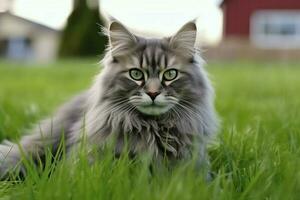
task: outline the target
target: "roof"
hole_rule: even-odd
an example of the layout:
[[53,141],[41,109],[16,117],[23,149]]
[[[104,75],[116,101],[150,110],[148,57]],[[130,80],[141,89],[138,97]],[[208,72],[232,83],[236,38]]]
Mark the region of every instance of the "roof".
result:
[[20,16],[18,16],[8,11],[4,11],[6,12],[0,12],[0,18],[2,14],[3,15],[8,15],[19,20],[29,23],[33,24],[38,27],[42,29],[46,29],[47,30],[56,32],[60,32],[59,30],[52,28],[42,24],[36,22],[29,19],[24,18]]

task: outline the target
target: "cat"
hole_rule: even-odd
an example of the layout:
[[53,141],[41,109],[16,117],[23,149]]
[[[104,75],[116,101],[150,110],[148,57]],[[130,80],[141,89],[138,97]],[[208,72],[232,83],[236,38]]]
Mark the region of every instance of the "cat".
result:
[[194,22],[188,22],[171,37],[159,38],[145,38],[134,34],[118,21],[113,21],[105,31],[109,42],[105,55],[101,62],[103,67],[102,71],[96,78],[91,88],[75,97],[60,108],[53,118],[42,121],[27,135],[21,138],[18,145],[10,142],[3,142],[0,146],[0,175],[4,176],[17,166],[20,173],[26,173],[25,168],[22,163],[22,158],[38,158],[45,155],[45,146],[50,146],[55,154],[62,139],[65,143],[66,152],[76,151],[84,133],[87,146],[97,145],[100,149],[111,137],[115,138],[114,154],[120,155],[124,148],[126,139],[130,154],[135,155],[145,152],[150,153],[154,162],[166,158],[172,160],[179,160],[190,159],[192,155],[196,155],[199,165],[205,165],[209,163],[206,148],[207,144],[217,131],[219,122],[214,106],[214,91],[203,66],[203,61],[195,44],[197,29]]

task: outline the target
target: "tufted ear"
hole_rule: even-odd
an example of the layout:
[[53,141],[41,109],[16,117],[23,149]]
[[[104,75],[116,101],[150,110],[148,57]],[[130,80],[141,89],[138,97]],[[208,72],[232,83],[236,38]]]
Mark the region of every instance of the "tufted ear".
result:
[[173,50],[177,51],[185,56],[190,56],[191,54],[193,55],[195,51],[195,44],[196,40],[197,30],[195,22],[188,22],[174,35],[170,38],[170,46]]
[[115,21],[113,21],[109,26],[108,32],[109,40],[110,47],[114,55],[119,54],[121,54],[129,50],[136,44],[137,38],[126,28],[119,22]]

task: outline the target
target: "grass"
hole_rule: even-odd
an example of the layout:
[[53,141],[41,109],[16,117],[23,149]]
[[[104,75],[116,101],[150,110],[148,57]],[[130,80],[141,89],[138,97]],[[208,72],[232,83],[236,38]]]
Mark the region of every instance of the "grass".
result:
[[[41,174],[32,169],[25,181],[9,182],[0,182],[0,199],[129,199],[275,199],[299,199],[300,193],[300,82],[300,72],[299,63],[254,62],[238,61],[240,62],[211,63],[207,68],[210,73],[216,88],[217,97],[216,101],[217,109],[223,121],[218,142],[210,148],[210,152],[213,168],[216,175],[215,179],[209,183],[204,183],[202,176],[196,175],[189,163],[182,164],[171,172],[165,171],[151,175],[148,169],[143,162],[132,162],[125,156],[118,160],[113,160],[111,155],[107,154],[94,165],[87,165],[85,156],[80,156],[79,162],[73,163],[65,159],[58,163],[54,171],[52,165],[47,165]],[[77,92],[86,88],[90,85],[92,76],[98,71],[94,61],[81,60],[62,61],[52,65],[40,67],[18,66],[12,63],[0,62],[0,139],[9,138],[15,141],[33,123],[42,117],[51,115],[57,106]]]

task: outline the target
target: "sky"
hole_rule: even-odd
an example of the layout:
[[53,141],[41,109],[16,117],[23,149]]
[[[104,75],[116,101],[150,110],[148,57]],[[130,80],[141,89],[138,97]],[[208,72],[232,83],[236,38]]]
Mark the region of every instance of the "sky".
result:
[[[13,6],[13,11],[18,15],[46,25],[52,28],[56,29],[60,29],[65,25],[67,17],[68,17],[72,9],[73,4],[71,0],[14,0]],[[8,0],[8,1],[12,1],[12,0]]]
[[217,42],[222,34],[222,14],[217,5],[217,0],[126,0],[128,1],[120,0],[102,0],[102,7],[103,11],[108,13],[119,20],[124,23],[129,27],[142,33],[150,36],[157,35],[161,35],[168,36],[174,33],[186,22],[192,20],[197,19],[198,34],[199,32],[200,38],[204,41],[212,42]]
[[[197,25],[201,40],[208,41],[208,43],[212,43],[216,42],[221,38],[222,32],[222,14],[217,5],[219,4],[220,0],[125,0],[101,0],[101,11],[110,15],[116,18],[132,29],[140,33],[151,35],[170,35],[177,31],[185,22],[193,19],[197,19]],[[56,29],[62,29],[66,22],[66,20],[72,9],[72,0],[14,0],[13,10],[16,14]]]

